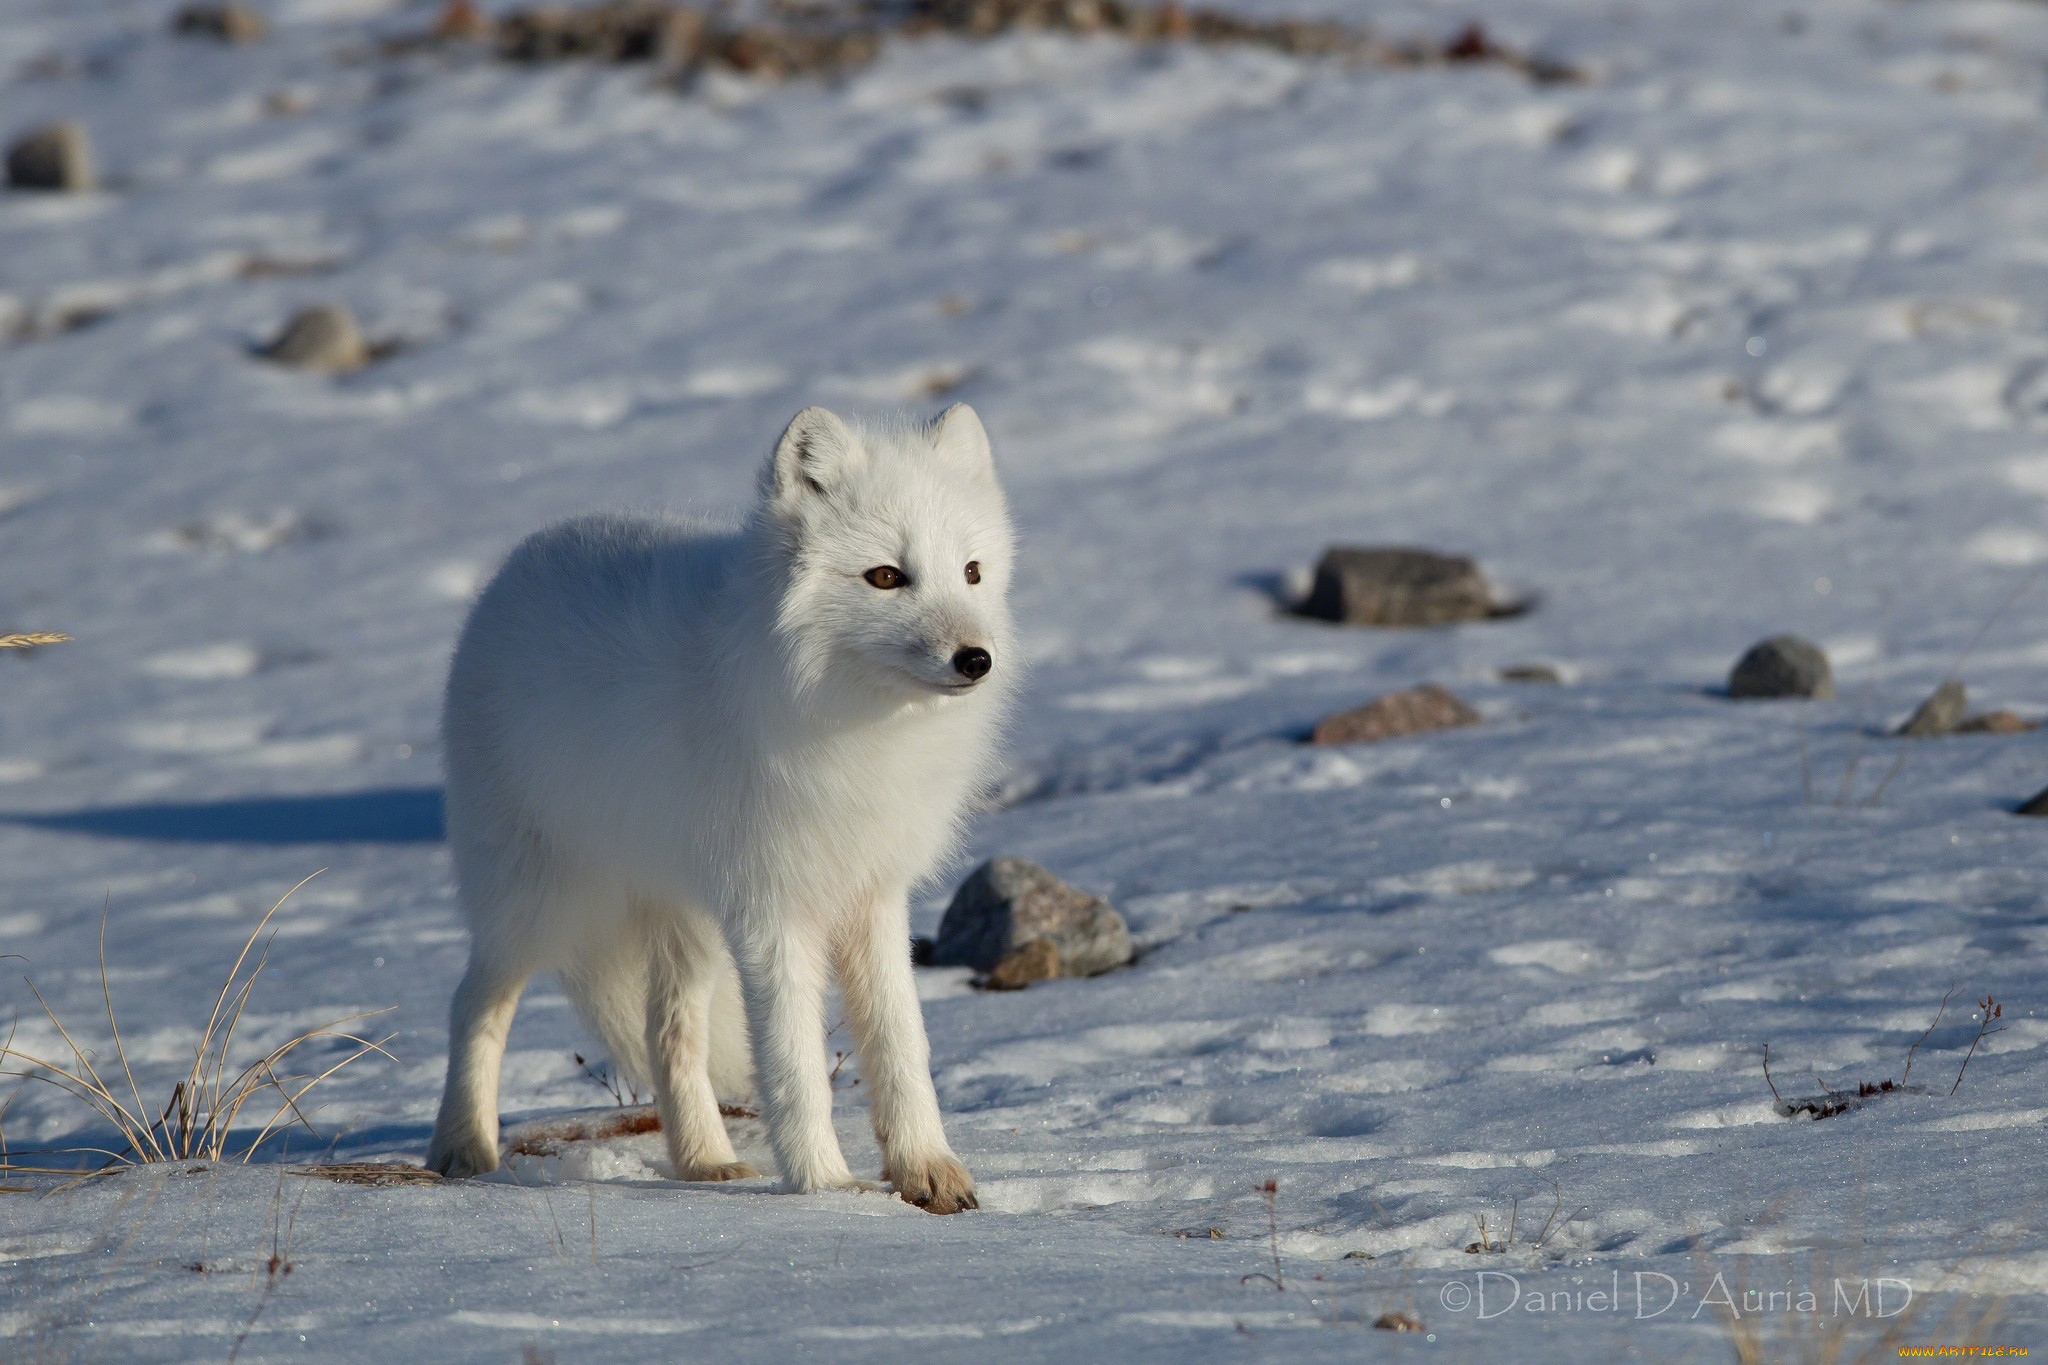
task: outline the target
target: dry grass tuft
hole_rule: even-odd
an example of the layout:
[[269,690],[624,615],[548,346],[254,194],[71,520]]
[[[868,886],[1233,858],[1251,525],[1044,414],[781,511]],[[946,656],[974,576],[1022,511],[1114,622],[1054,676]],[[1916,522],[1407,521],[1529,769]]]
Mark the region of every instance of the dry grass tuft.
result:
[[[1869,1365],[1915,1353],[1984,1354],[2005,1314],[2005,1298],[1971,1291],[1982,1279],[1959,1263],[1949,1268],[1937,1284],[1924,1290],[1907,1285],[1908,1303],[1883,1316],[1882,1284],[1905,1285],[1901,1280],[1880,1281],[1860,1270],[1849,1274],[1831,1263],[1825,1248],[1811,1252],[1804,1292],[1790,1279],[1752,1280],[1750,1258],[1740,1255],[1731,1271],[1695,1250],[1699,1275],[1708,1283],[1700,1302],[1712,1307],[1723,1328],[1735,1365]],[[1881,1296],[1873,1307],[1869,1294],[1876,1285]],[[1775,1222],[1776,1214],[1767,1210],[1763,1223]],[[1774,1301],[1784,1298],[1782,1311]]]
[[440,1173],[415,1165],[399,1162],[343,1162],[289,1168],[291,1175],[323,1179],[333,1182],[376,1187],[438,1183],[444,1179]]
[[[231,1045],[256,980],[268,960],[268,940],[245,975],[243,969],[266,925],[310,875],[282,897],[252,930],[221,987],[200,1036],[191,1067],[160,1108],[143,1102],[118,1027],[106,973],[106,914],[103,908],[100,945],[102,992],[119,1070],[103,1075],[30,980],[28,986],[73,1057],[69,1064],[49,1060],[13,1046],[13,1030],[0,1047],[0,1062],[13,1060],[27,1069],[0,1072],[52,1085],[86,1105],[119,1133],[121,1148],[63,1148],[56,1152],[105,1156],[99,1170],[167,1161],[249,1159],[268,1136],[295,1121],[314,1131],[298,1103],[312,1088],[348,1064],[372,1052],[389,1057],[381,1045],[395,1035],[372,1041],[341,1030],[340,1026],[387,1011],[374,1011],[341,1017],[295,1035],[233,1070],[229,1063]],[[356,1044],[347,1056],[313,1075],[286,1075],[279,1070],[298,1049],[325,1037]],[[238,1152],[230,1153],[232,1126],[245,1105],[263,1091],[275,1089],[280,1101],[260,1130]],[[13,1160],[0,1137],[0,1173],[78,1174],[77,1168],[29,1165]],[[130,1099],[119,1098],[124,1085]]]
[[[1502,1237],[1490,1236],[1486,1214],[1482,1213],[1475,1217],[1480,1239],[1466,1245],[1463,1250],[1469,1254],[1505,1254],[1514,1246],[1519,1212],[1519,1198],[1511,1202],[1510,1218]],[[1523,1244],[1530,1250],[1542,1250],[1549,1238],[1585,1213],[1587,1206],[1579,1206],[1572,1216],[1559,1222],[1562,1206],[1561,1182],[1553,1180],[1553,1188],[1555,1197],[1554,1206],[1534,1241]]]

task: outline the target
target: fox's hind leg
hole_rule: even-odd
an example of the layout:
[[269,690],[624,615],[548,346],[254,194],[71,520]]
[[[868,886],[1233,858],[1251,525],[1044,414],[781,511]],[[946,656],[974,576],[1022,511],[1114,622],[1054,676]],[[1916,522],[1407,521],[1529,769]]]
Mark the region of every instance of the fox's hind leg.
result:
[[749,1024],[758,1093],[785,1191],[806,1193],[829,1189],[874,1188],[854,1179],[841,1152],[832,1119],[832,1092],[824,1060],[824,999],[829,951],[821,924],[783,919],[753,932],[736,934],[732,943]]
[[908,916],[905,895],[897,893],[856,909],[842,929],[835,963],[863,1074],[869,1086],[872,1124],[884,1158],[883,1176],[906,1201],[941,1215],[978,1207],[973,1180],[951,1149],[944,1131],[929,1065],[929,1046],[909,956]]
[[468,1177],[497,1169],[499,1128],[497,1102],[500,1067],[514,1010],[530,971],[504,963],[479,948],[473,948],[469,965],[454,997],[451,1012],[449,1064],[444,1090],[427,1157],[427,1167],[452,1177]]
[[668,922],[650,934],[646,1011],[646,1043],[651,1083],[676,1180],[715,1181],[750,1178],[761,1174],[751,1164],[738,1160],[725,1130],[709,1074],[711,1005],[714,990],[725,967],[725,950],[714,928],[701,922],[678,922],[672,914],[654,912]]
[[563,886],[537,840],[501,834],[477,820],[476,810],[451,780],[448,809],[450,844],[455,856],[458,891],[471,934],[470,960],[452,1001],[447,1076],[427,1158],[429,1168],[460,1178],[498,1169],[498,1089],[502,1059],[516,1004],[529,977],[543,964],[549,915],[561,903]]

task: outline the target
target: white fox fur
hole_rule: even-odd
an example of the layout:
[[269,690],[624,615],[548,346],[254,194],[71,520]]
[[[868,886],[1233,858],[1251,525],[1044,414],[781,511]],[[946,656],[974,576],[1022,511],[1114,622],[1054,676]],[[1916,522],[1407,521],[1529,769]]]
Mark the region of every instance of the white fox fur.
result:
[[[824,1050],[826,988],[836,975],[868,1090],[886,1178],[908,1200],[941,1212],[974,1205],[973,1183],[943,1134],[909,954],[907,891],[945,858],[969,796],[987,776],[1015,666],[1006,607],[1013,537],[981,421],[958,404],[927,428],[855,426],[818,407],[797,414],[764,470],[757,508],[736,530],[614,516],[569,520],[519,545],[472,610],[455,653],[444,706],[448,832],[473,948],[452,1008],[449,1070],[427,1164],[455,1176],[497,1167],[497,1081],[510,1018],[529,975],[549,968],[624,1071],[652,1088],[678,1179],[730,1179],[757,1174],[734,1156],[717,1104],[747,1092],[749,1061],[785,1190],[855,1187],[836,1137]],[[883,567],[898,571],[901,586],[874,585]]]

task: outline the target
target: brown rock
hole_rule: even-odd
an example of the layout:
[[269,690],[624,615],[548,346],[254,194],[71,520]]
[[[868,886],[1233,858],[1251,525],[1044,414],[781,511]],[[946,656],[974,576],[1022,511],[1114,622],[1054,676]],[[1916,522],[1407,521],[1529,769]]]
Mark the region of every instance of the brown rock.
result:
[[175,14],[170,28],[177,35],[212,38],[221,41],[235,43],[260,41],[267,35],[267,25],[262,15],[246,4],[230,3],[195,3],[186,5]]
[[1403,1332],[1421,1332],[1425,1330],[1424,1324],[1408,1314],[1397,1312],[1388,1312],[1380,1316],[1373,1324],[1376,1329]]
[[447,0],[436,21],[432,34],[437,41],[487,41],[494,34],[494,25],[490,17],[484,13],[474,0]]
[[95,179],[89,138],[81,125],[68,121],[42,126],[22,136],[9,147],[6,158],[7,181],[11,188],[44,191],[81,192],[94,188]]
[[1903,737],[1927,737],[1945,734],[1955,729],[1963,718],[1967,703],[1965,686],[1959,679],[1949,677],[1915,711],[1897,733]]
[[2027,719],[2009,710],[1999,709],[1966,718],[1955,727],[1958,733],[2012,734],[2028,732],[2038,728],[2038,723]]
[[291,318],[277,338],[263,352],[266,358],[285,366],[329,373],[341,373],[361,368],[371,358],[368,347],[351,313],[340,304],[318,304],[302,309]]
[[1409,547],[1334,547],[1327,548],[1317,565],[1311,593],[1300,609],[1305,615],[1342,623],[1381,626],[1423,626],[1486,618],[1495,612],[1493,597],[1484,576],[1473,559]]
[[980,983],[985,990],[1012,990],[1023,989],[1033,982],[1058,978],[1062,974],[1059,950],[1053,940],[1040,938],[1030,941],[1013,949],[999,960]]
[[1318,722],[1311,736],[1311,744],[1326,745],[1374,742],[1442,729],[1479,724],[1482,719],[1479,713],[1447,691],[1432,683],[1381,696],[1361,707],[1329,716]]

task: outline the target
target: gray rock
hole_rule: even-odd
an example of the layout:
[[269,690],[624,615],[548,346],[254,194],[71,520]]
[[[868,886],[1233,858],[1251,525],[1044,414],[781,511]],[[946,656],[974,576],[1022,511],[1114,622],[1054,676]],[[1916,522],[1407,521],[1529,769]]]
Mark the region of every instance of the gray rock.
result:
[[1486,618],[1497,613],[1490,587],[1473,559],[1409,547],[1331,547],[1324,552],[1316,567],[1313,586],[1301,608],[1302,614],[1341,623],[1381,626],[1423,626]]
[[1946,734],[1956,729],[1963,719],[1967,705],[1966,688],[1959,679],[1951,678],[1944,681],[1915,711],[1897,733],[1903,737],[1926,737]]
[[1045,869],[1022,859],[1004,856],[983,864],[964,881],[942,918],[932,955],[934,965],[964,965],[990,972],[1015,949],[1034,940],[1047,939],[1057,948],[1060,974],[1071,977],[1090,976],[1128,964],[1135,957],[1135,947],[1122,917],[1106,902],[1070,886]]
[[171,27],[174,34],[209,38],[234,43],[259,41],[267,35],[267,24],[260,13],[246,5],[230,1],[226,3],[194,3],[184,6],[173,17]]
[[361,368],[369,359],[369,349],[351,313],[340,304],[317,304],[300,310],[289,320],[281,333],[262,353],[273,362],[291,367],[336,374]]
[[28,132],[9,146],[6,159],[7,181],[11,188],[38,191],[83,192],[94,188],[95,178],[89,137],[81,125],[67,121],[47,125]]
[[1732,670],[1728,685],[1729,696],[1740,699],[1789,698],[1831,699],[1835,694],[1830,665],[1824,651],[1810,642],[1792,635],[1778,635],[1762,641],[1745,653]]
[[1321,746],[1373,742],[1437,730],[1479,724],[1482,715],[1444,689],[1431,683],[1381,696],[1363,706],[1325,717],[1315,726],[1310,742]]

